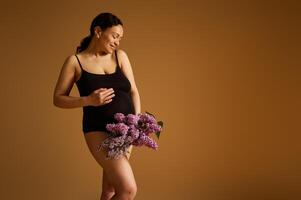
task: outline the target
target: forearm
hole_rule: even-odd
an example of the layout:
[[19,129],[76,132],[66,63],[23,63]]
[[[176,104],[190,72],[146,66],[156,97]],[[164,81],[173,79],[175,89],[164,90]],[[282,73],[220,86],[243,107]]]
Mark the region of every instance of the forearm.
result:
[[53,98],[53,104],[58,107],[61,108],[74,108],[86,106],[88,105],[87,97],[86,96],[82,97],[77,97],[62,95],[58,95],[54,97]]
[[138,92],[133,92],[131,93],[132,101],[134,106],[135,112],[135,114],[141,113],[141,105],[140,96]]

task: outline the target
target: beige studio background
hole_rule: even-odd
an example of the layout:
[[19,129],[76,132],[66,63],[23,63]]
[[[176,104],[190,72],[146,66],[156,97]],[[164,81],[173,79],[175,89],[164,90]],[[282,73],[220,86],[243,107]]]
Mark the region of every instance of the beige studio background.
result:
[[[124,36],[120,48],[126,51],[130,59],[141,98],[142,112],[146,110],[155,114],[157,118],[166,123],[158,143],[158,151],[146,148],[134,148],[130,161],[133,168],[138,186],[137,200],[172,200],[269,199],[293,200],[300,196],[300,91],[301,87],[300,68],[300,4],[296,1],[166,1],[39,1],[29,1],[1,2],[1,124],[1,170],[0,199],[7,200],[23,199],[28,200],[94,200],[99,199],[101,190],[101,169],[88,151],[81,129],[82,109],[59,109],[52,104],[52,95],[59,72],[65,58],[74,52],[81,39],[87,35],[91,21],[98,13],[106,11],[116,14],[124,22]],[[70,95],[78,96],[76,85]]]

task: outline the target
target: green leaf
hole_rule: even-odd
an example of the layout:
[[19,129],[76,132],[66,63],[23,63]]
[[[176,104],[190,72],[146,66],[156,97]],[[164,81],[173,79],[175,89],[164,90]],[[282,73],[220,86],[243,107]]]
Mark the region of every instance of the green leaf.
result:
[[160,135],[160,131],[155,133],[158,139],[159,139]]
[[163,129],[163,121],[158,121],[157,124],[161,126]]

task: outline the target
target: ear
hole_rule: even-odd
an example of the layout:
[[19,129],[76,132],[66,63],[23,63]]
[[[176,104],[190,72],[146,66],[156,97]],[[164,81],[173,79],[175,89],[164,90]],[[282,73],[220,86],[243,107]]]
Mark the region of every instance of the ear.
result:
[[100,37],[102,33],[102,31],[100,27],[98,26],[97,25],[94,29],[94,33],[97,37],[97,35]]

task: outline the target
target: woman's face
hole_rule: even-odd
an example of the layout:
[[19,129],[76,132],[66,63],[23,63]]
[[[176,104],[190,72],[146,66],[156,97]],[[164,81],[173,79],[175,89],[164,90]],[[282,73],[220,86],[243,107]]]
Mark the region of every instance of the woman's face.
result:
[[101,32],[99,39],[99,41],[104,51],[108,52],[106,53],[111,53],[115,51],[115,49],[117,49],[120,43],[120,41],[123,36],[123,28],[121,25],[117,25],[107,29],[103,32]]

